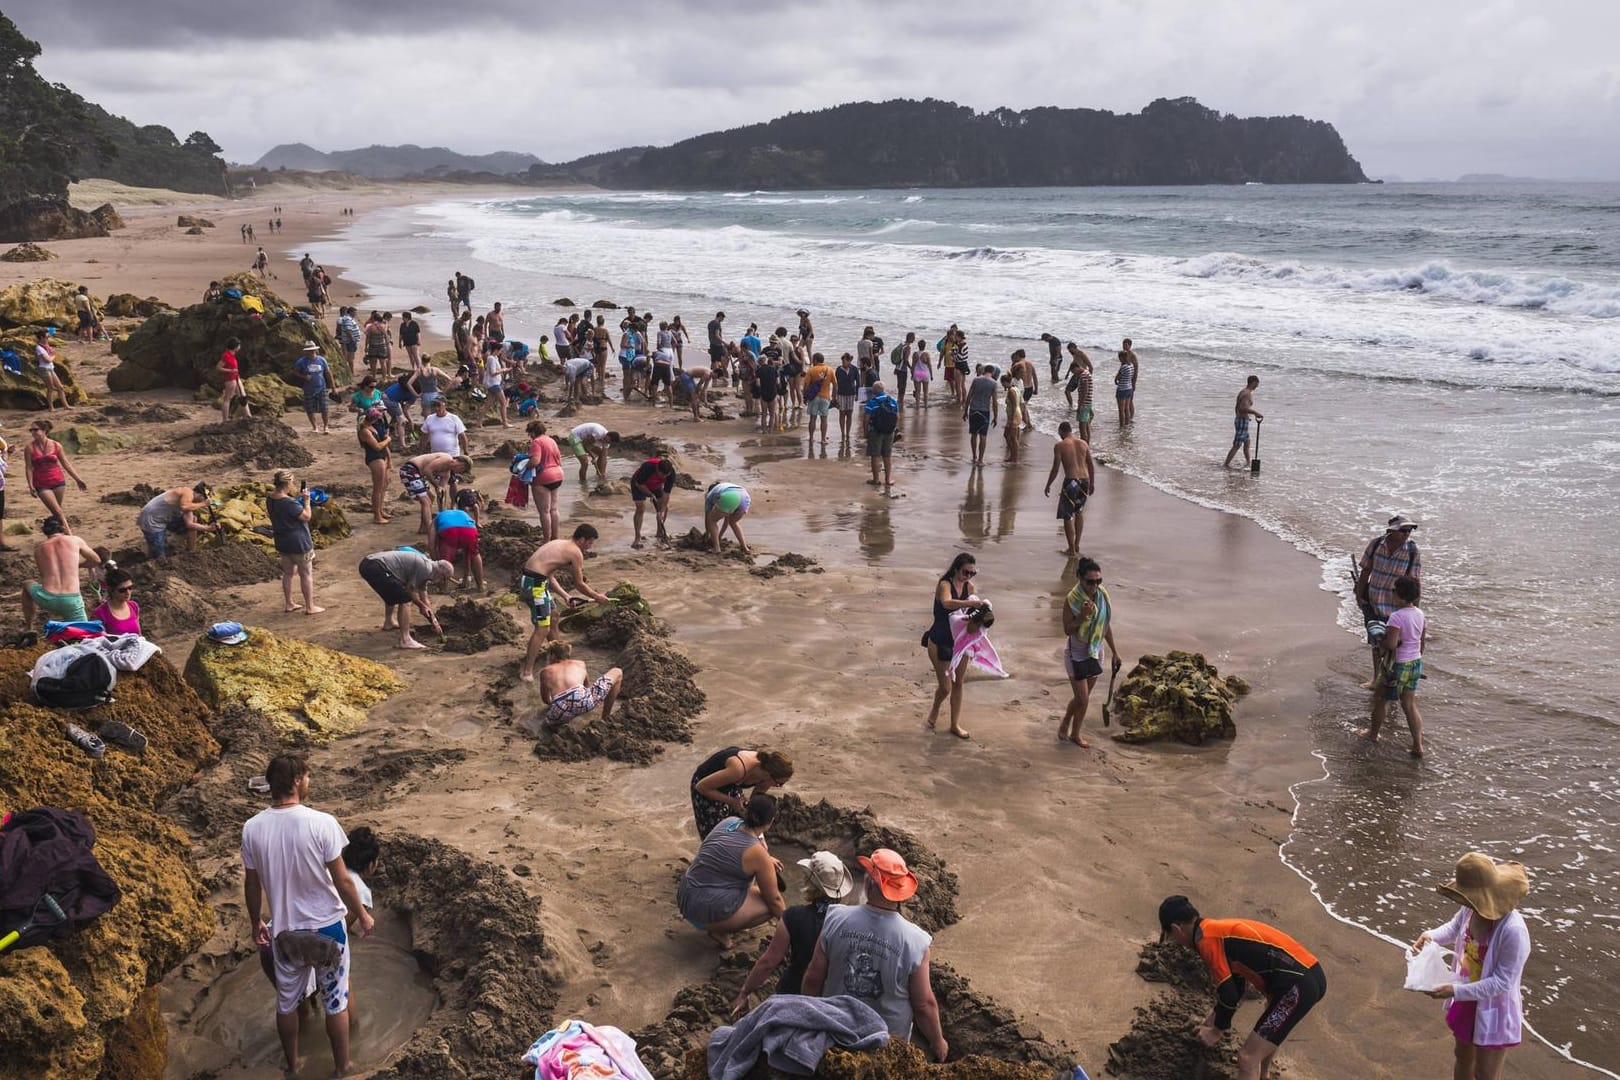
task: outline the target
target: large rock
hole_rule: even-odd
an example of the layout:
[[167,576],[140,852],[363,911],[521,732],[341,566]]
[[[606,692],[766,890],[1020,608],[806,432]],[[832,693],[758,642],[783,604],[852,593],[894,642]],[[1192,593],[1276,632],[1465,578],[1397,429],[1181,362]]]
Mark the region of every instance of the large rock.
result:
[[46,241],[108,236],[108,227],[94,215],[73,207],[64,199],[33,197],[0,206],[0,242]]
[[[5,753],[0,755],[0,805],[8,809],[53,806],[82,810],[96,830],[95,856],[123,893],[119,904],[76,936],[0,956],[0,1080],[94,1080],[101,1075],[156,1080],[162,1075],[129,1062],[162,1062],[160,1041],[157,1054],[141,1054],[130,1042],[146,1025],[136,1022],[155,1000],[150,989],[215,931],[215,917],[205,902],[185,834],[155,808],[219,751],[209,732],[209,711],[161,655],[150,660],[138,672],[118,674],[115,703],[70,716],[74,723],[93,729],[109,719],[131,724],[149,737],[146,753],[136,756],[111,748],[99,761],[87,757],[62,736],[64,713],[29,703],[27,671],[43,649],[0,650],[0,729],[5,732]],[[115,1043],[124,1049],[115,1062],[109,1055]]]
[[77,294],[78,283],[52,278],[40,278],[32,281],[16,283],[0,291],[0,327],[48,326],[53,325],[59,328],[76,326],[77,320],[74,298]]
[[106,432],[87,424],[79,424],[67,428],[59,433],[53,432],[64,448],[74,455],[95,455],[125,449],[133,445],[133,440],[117,434]]
[[32,242],[25,242],[0,254],[0,261],[16,263],[49,261],[58,258],[57,254]]
[[[215,502],[219,504],[211,511],[230,541],[238,540],[260,544],[268,550],[273,547],[273,538],[268,533],[270,525],[266,500],[273,488],[263,482],[247,482],[215,490]],[[351,536],[351,530],[341,506],[330,500],[323,505],[312,507],[310,526],[313,541],[318,549]]]
[[1125,727],[1112,738],[1124,743],[1143,743],[1171,737],[1192,745],[1202,745],[1206,740],[1236,737],[1231,707],[1238,697],[1248,692],[1248,683],[1234,676],[1223,679],[1201,654],[1173,651],[1163,655],[1143,655],[1120,685],[1112,703],[1112,711]]
[[[23,358],[23,375],[14,375],[0,368],[0,409],[43,410],[48,406],[45,383],[35,372],[32,353],[33,340],[31,335],[0,334],[0,349],[11,349]],[[56,373],[63,386],[70,404],[77,405],[88,401],[88,395],[75,383],[70,367],[59,357],[55,363]]]
[[102,306],[103,315],[114,317],[129,317],[148,318],[161,312],[174,312],[172,307],[156,297],[150,296],[143,299],[131,293],[118,293],[110,295]]
[[[261,374],[247,377],[243,381],[249,403],[255,415],[281,417],[289,407],[295,407],[301,404],[301,390],[275,374]],[[217,371],[209,383],[196,389],[195,400],[217,402],[222,389]],[[233,403],[233,414],[237,414],[242,407],[239,401]]]
[[215,223],[205,218],[182,214],[177,217],[177,226],[182,228],[195,229],[213,228]]
[[192,389],[205,385],[218,386],[217,363],[227,341],[234,336],[243,342],[237,354],[244,377],[265,374],[288,377],[306,341],[314,340],[329,363],[336,388],[348,385],[352,376],[342,350],[322,321],[299,311],[248,273],[226,278],[223,283],[259,300],[265,309],[262,315],[247,310],[236,300],[194,304],[176,312],[157,312],[123,339],[114,341],[114,351],[121,361],[107,375],[110,390],[139,392],[169,385]]
[[109,231],[125,228],[126,224],[111,203],[105,203],[90,212],[90,216]]
[[204,635],[195,647],[185,671],[186,681],[216,710],[238,703],[268,715],[284,740],[326,741],[351,734],[362,726],[370,709],[404,686],[391,669],[379,663],[292,638],[281,638],[262,628],[250,627],[248,640],[237,645],[220,645]]

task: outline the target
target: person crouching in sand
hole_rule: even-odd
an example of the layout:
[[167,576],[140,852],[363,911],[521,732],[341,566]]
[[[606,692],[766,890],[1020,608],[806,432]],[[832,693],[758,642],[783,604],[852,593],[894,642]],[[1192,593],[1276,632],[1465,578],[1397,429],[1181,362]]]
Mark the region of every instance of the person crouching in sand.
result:
[[741,815],[725,818],[707,836],[681,879],[676,897],[680,914],[695,927],[707,933],[723,949],[732,948],[732,934],[781,917],[787,907],[779,877],[781,863],[770,855],[764,836],[777,812],[777,798],[768,794],[755,794],[748,800]]
[[567,641],[551,641],[546,648],[547,665],[538,673],[542,700],[547,706],[541,722],[544,728],[554,731],[601,706],[603,722],[609,720],[622,683],[623,673],[619,667],[613,667],[587,685],[588,673],[585,663],[571,658],[572,646]]
[[359,574],[385,604],[385,614],[381,629],[393,630],[397,624],[400,636],[398,646],[402,649],[426,649],[411,635],[410,608],[415,606],[442,638],[443,633],[428,597],[427,588],[434,583],[443,584],[453,575],[453,566],[448,561],[434,560],[414,549],[395,549],[371,554],[363,558],[359,565]]

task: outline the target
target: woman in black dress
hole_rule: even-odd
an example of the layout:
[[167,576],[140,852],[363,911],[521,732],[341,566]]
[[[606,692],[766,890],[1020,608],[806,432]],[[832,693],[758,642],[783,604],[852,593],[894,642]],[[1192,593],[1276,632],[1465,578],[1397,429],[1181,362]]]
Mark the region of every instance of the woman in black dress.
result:
[[731,746],[713,754],[697,767],[691,780],[691,799],[699,837],[706,837],[713,827],[728,816],[740,814],[746,803],[749,792],[760,793],[786,784],[793,774],[793,764],[785,754],[763,748],[751,750]]

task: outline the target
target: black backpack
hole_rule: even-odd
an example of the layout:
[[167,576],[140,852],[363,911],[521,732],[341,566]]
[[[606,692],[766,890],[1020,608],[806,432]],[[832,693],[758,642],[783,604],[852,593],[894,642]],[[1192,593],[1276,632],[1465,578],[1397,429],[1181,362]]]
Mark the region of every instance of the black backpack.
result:
[[898,423],[897,407],[891,404],[893,400],[886,396],[873,401],[873,407],[869,409],[871,431],[876,434],[887,434],[895,431]]
[[18,930],[22,936],[8,948],[27,948],[77,931],[117,904],[121,895],[117,884],[101,869],[92,852],[95,836],[94,828],[81,813],[43,806],[13,815],[0,830],[0,938]]
[[66,709],[86,709],[114,701],[112,692],[116,677],[113,668],[104,655],[91,651],[71,661],[60,677],[41,677],[33,685],[34,692],[40,703],[47,706]]

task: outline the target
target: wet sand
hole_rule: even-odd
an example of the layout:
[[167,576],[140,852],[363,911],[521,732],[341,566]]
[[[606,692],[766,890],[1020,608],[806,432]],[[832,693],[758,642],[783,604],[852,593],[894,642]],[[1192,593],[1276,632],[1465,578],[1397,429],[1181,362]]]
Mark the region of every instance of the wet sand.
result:
[[[631,580],[672,628],[709,701],[691,746],[671,745],[653,765],[537,760],[520,721],[539,701],[511,683],[517,649],[401,656],[375,628],[377,603],[352,570],[362,554],[415,540],[411,514],[377,527],[352,514],[356,535],[317,557],[317,618],[282,613],[279,583],[248,584],[210,594],[221,614],[394,665],[408,688],[376,709],[362,735],[314,752],[314,804],[353,826],[425,834],[508,870],[511,882],[537,900],[560,1000],[556,1012],[634,1029],[663,1017],[676,990],[710,976],[715,949],[674,912],[674,880],[697,845],[686,794],[693,763],[729,742],[781,747],[799,763],[790,792],[860,809],[918,837],[958,875],[960,921],[937,934],[934,954],[1050,1036],[1074,1047],[1093,1076],[1156,988],[1135,974],[1160,896],[1185,891],[1210,915],[1249,914],[1281,925],[1322,957],[1330,996],[1284,1048],[1289,1076],[1445,1076],[1452,1057],[1438,1002],[1400,991],[1400,954],[1328,916],[1278,856],[1293,807],[1288,786],[1315,776],[1309,725],[1332,664],[1358,652],[1334,626],[1335,598],[1319,589],[1320,565],[1244,520],[1185,503],[1105,469],[1087,515],[1085,550],[1101,562],[1116,606],[1116,636],[1126,657],[1178,648],[1199,651],[1255,688],[1237,709],[1237,741],[1213,748],[1121,747],[1102,739],[1095,703],[1086,726],[1094,751],[1059,745],[1054,734],[1066,698],[1058,607],[1069,585],[1053,503],[1040,497],[1051,449],[1038,439],[1023,466],[1004,469],[998,431],[982,473],[965,466],[965,430],[952,408],[906,412],[893,499],[865,486],[866,459],[832,456],[806,454],[799,434],[758,436],[742,420],[694,424],[663,411],[608,405],[577,416],[671,441],[694,477],[742,482],[754,496],[745,528],[762,562],[789,550],[816,558],[823,573],[754,577],[744,563],[662,551],[629,552],[628,497],[587,497],[571,471],[561,494],[564,525],[591,520],[605,537],[587,572],[598,588]],[[917,638],[928,624],[931,585],[958,549],[978,554],[980,592],[997,604],[994,637],[1013,679],[969,683],[963,717],[968,743],[922,729],[933,680]],[[198,252],[155,253],[182,244],[170,208],[110,240],[49,245],[77,258],[96,292],[132,290],[183,304],[248,254],[224,208]],[[157,485],[260,474],[173,452],[163,441],[215,417],[177,391],[138,396],[174,402],[193,420],[127,428],[147,443],[113,457],[78,459],[92,492],[68,497],[92,543],[136,542],[134,510],[94,501],[139,479]],[[183,966],[165,990],[173,1077],[216,1066],[219,1035],[189,1027],[196,1013]],[[226,956],[246,941],[232,835],[203,857],[222,928],[204,952]],[[301,471],[313,482],[361,483],[364,468],[345,424],[319,439],[288,418],[317,463]],[[342,223],[333,207],[366,203],[345,194],[314,197],[267,250],[296,247]],[[105,346],[67,345],[65,357],[104,401]],[[1576,1071],[1536,1045],[1512,1055],[1514,1076],[1566,1076]],[[415,756],[390,788],[359,784],[369,765],[406,752]],[[676,535],[702,519],[700,493],[677,491],[669,524]],[[384,978],[357,964],[362,1024]],[[504,463],[479,459],[481,490],[505,489]],[[474,431],[475,458],[514,434],[497,427]],[[511,1031],[512,1061],[539,1031]],[[158,638],[182,664],[188,638]],[[1426,921],[1441,922],[1450,909],[1437,896]],[[67,258],[39,269],[73,278]],[[635,463],[618,457],[611,474],[621,479]],[[1,282],[35,270],[3,265]],[[607,657],[582,649],[593,673]],[[297,271],[281,261],[280,286]],[[20,497],[11,516],[34,513]]]

